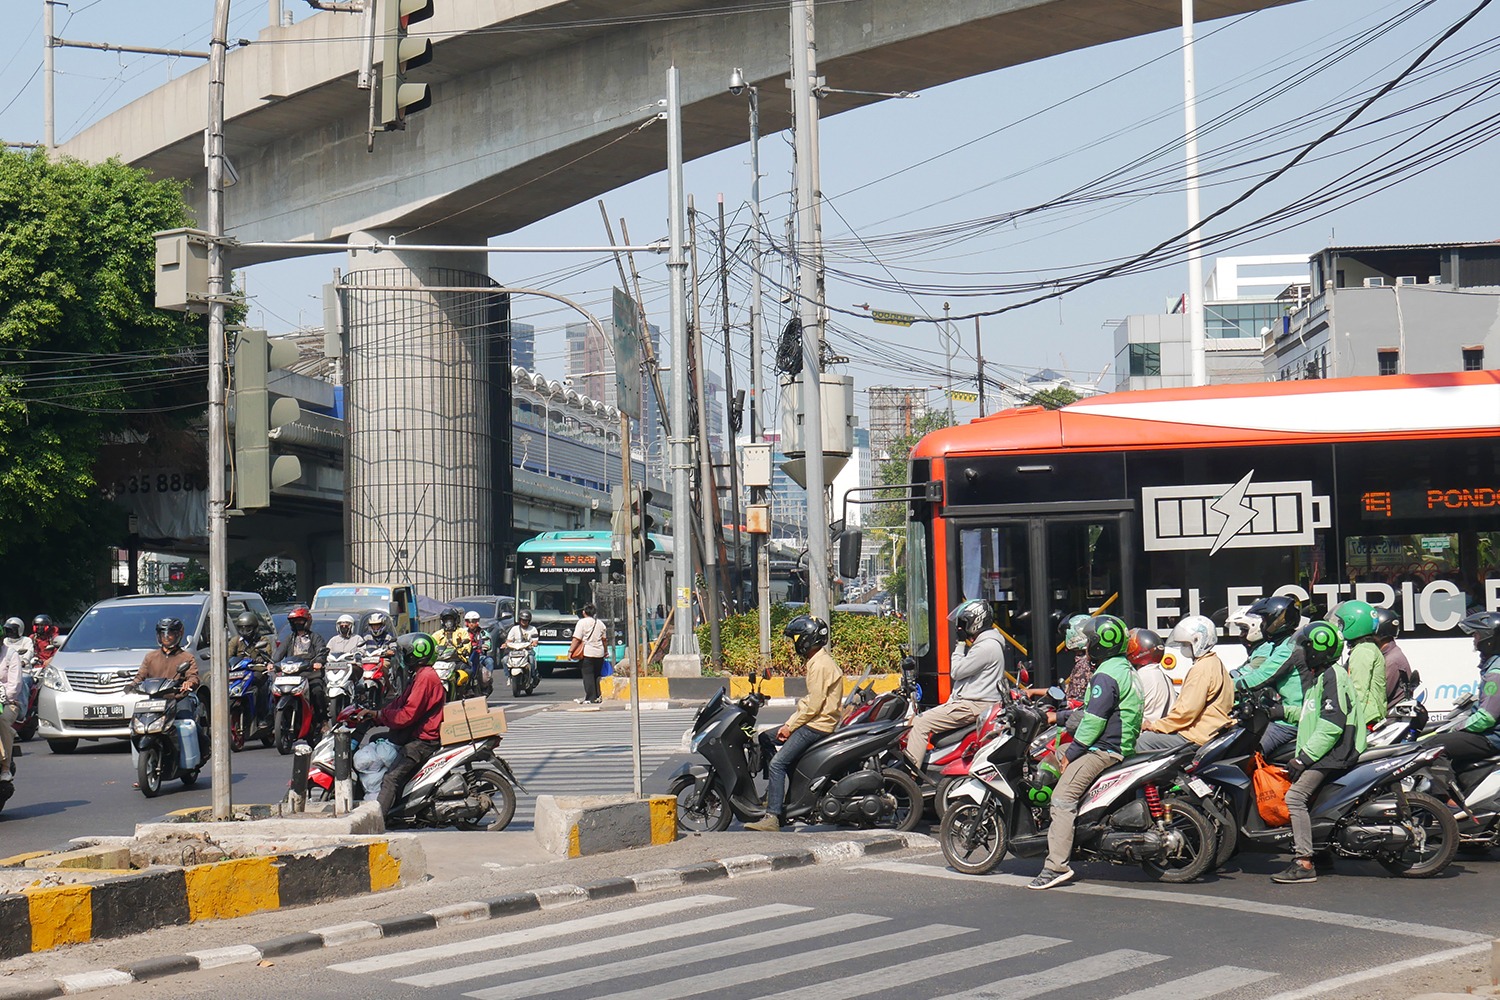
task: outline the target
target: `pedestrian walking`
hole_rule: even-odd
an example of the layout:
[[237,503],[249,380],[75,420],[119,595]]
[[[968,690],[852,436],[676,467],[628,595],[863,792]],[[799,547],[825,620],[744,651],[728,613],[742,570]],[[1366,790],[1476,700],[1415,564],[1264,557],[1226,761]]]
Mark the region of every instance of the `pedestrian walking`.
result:
[[580,618],[575,627],[570,644],[570,658],[578,662],[584,690],[584,697],[576,701],[580,704],[598,704],[602,702],[599,682],[606,652],[607,626],[596,617],[596,606],[590,602],[580,610]]

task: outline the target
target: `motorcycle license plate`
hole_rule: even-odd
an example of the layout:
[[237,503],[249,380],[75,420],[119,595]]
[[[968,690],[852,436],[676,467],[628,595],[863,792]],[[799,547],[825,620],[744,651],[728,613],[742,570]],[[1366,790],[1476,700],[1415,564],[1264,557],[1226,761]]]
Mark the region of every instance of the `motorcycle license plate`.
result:
[[124,705],[97,705],[83,707],[83,717],[87,719],[96,718],[123,718],[125,714]]
[[1206,798],[1211,796],[1211,789],[1208,783],[1197,777],[1192,777],[1188,779],[1187,784],[1190,790],[1200,797]]
[[137,702],[134,707],[134,712],[137,714],[160,712],[164,712],[167,707],[167,702],[163,699],[149,699]]

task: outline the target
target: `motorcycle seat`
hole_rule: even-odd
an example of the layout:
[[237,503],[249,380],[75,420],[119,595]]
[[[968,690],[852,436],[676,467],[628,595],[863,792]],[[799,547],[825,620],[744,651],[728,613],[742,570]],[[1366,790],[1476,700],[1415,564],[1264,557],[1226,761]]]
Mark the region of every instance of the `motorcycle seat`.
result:
[[1266,757],[1267,762],[1280,766],[1284,766],[1295,756],[1296,750],[1295,740],[1285,744]]
[[1399,743],[1387,747],[1369,748],[1359,756],[1359,762],[1364,763],[1409,754],[1415,749],[1415,744],[1407,743]]
[[1460,774],[1482,769],[1492,769],[1500,765],[1500,756],[1492,756],[1485,758],[1467,761],[1455,765],[1455,772]]
[[944,749],[959,744],[973,731],[973,727],[967,726],[962,728],[950,731],[934,736],[931,741],[933,749]]

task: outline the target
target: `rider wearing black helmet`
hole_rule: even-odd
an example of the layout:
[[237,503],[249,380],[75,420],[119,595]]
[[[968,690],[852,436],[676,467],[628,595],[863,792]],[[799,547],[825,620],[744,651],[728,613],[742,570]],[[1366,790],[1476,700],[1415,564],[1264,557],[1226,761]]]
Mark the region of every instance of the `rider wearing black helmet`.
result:
[[526,650],[531,676],[535,679],[538,667],[535,649],[539,644],[539,631],[532,623],[532,613],[530,609],[524,608],[519,611],[515,622],[507,632],[503,646],[509,650]]
[[1231,617],[1230,623],[1244,628],[1250,649],[1248,662],[1233,673],[1236,693],[1264,688],[1278,691],[1286,721],[1275,721],[1268,725],[1261,741],[1262,752],[1268,755],[1296,738],[1295,721],[1304,699],[1296,643],[1292,640],[1302,619],[1300,604],[1293,598],[1279,595],[1258,599],[1238,615]]
[[976,725],[1004,695],[1005,649],[1000,634],[994,627],[994,614],[987,600],[975,599],[960,604],[950,616],[956,639],[950,660],[951,688],[946,703],[917,715],[907,736],[906,753],[917,773],[923,773],[929,737]]
[[[197,719],[198,707],[196,692],[199,682],[199,674],[196,654],[183,648],[185,629],[183,621],[175,617],[168,617],[157,621],[156,636],[159,648],[146,654],[128,691],[148,678],[169,679],[179,677],[179,667],[186,666],[179,689],[182,693],[176,704],[175,719]],[[206,725],[200,724],[198,730],[202,759],[208,757],[209,733]],[[136,754],[132,741],[132,757]]]
[[31,637],[35,652],[43,666],[47,665],[57,649],[57,637],[59,633],[59,629],[48,614],[39,614],[32,620]]
[[1374,612],[1376,627],[1374,635],[1385,662],[1385,679],[1386,701],[1388,709],[1401,701],[1414,697],[1421,678],[1412,667],[1396,641],[1400,630],[1400,620],[1394,611],[1383,607],[1375,607]]
[[242,658],[249,658],[254,676],[254,701],[260,721],[270,720],[270,706],[269,671],[273,655],[271,637],[268,630],[263,630],[261,620],[255,612],[246,610],[235,618],[235,633],[228,642],[226,659],[231,665]]
[[795,651],[805,661],[807,696],[800,700],[793,715],[778,731],[777,739],[783,744],[770,763],[766,814],[762,819],[746,824],[746,829],[773,833],[781,829],[786,775],[806,750],[819,740],[832,732],[837,725],[843,694],[843,672],[826,648],[830,637],[829,624],[818,618],[799,614],[784,627],[784,635],[792,640]]
[[1457,764],[1500,754],[1500,612],[1484,611],[1471,614],[1459,622],[1459,628],[1473,637],[1475,648],[1478,652],[1480,677],[1474,707],[1460,730],[1431,737],[1428,743],[1442,747],[1449,758]]
[[378,797],[382,811],[389,821],[394,820],[398,797],[407,780],[429,760],[441,746],[441,728],[445,698],[444,684],[431,667],[437,658],[438,646],[429,634],[417,632],[401,636],[395,644],[403,669],[410,680],[405,690],[376,716],[375,724],[390,728],[388,739],[400,747],[400,754],[385,774]]

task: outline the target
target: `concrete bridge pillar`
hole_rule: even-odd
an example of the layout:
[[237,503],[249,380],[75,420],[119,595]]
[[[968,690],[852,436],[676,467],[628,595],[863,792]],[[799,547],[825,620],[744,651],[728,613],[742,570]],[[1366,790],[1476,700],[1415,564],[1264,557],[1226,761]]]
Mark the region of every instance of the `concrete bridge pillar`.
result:
[[[495,426],[509,427],[509,349],[506,334],[507,301],[487,275],[487,254],[353,250],[342,288],[345,328],[344,358],[348,452],[346,461],[347,571],[351,580],[395,579],[413,584],[420,593],[442,600],[465,592],[492,592],[500,557],[496,549],[509,525],[509,495],[497,497],[495,462],[509,469],[508,432],[503,432],[504,453],[496,447]],[[391,233],[378,231],[352,236],[351,243],[386,242]],[[444,241],[424,232],[422,241],[438,245]]]

